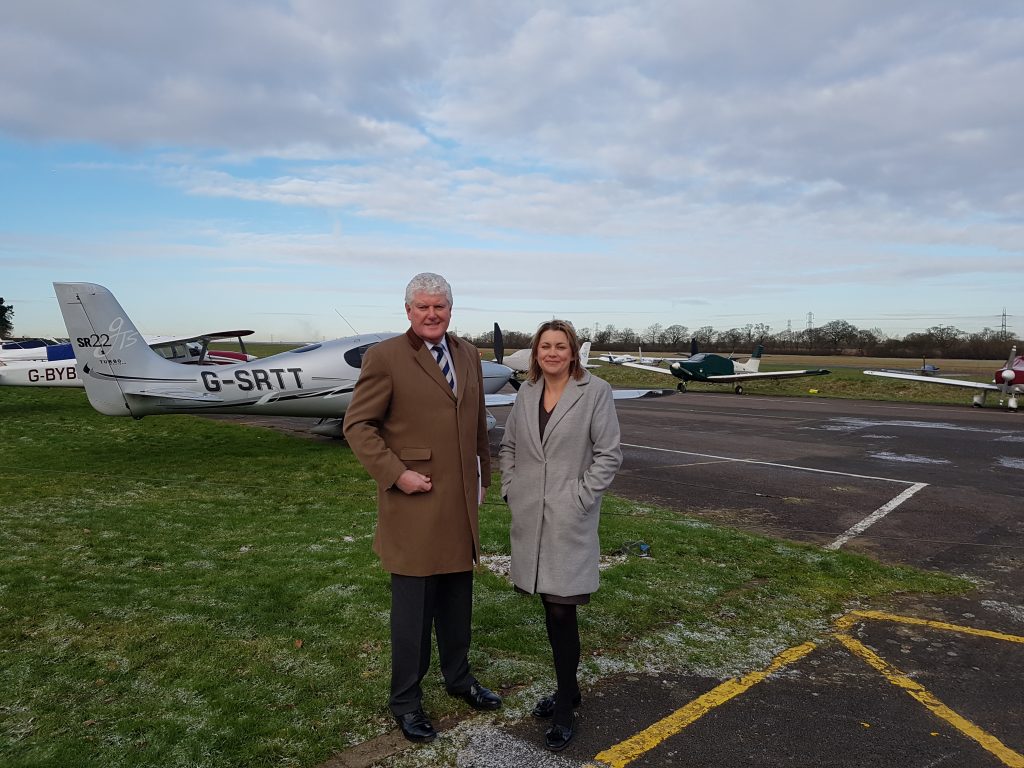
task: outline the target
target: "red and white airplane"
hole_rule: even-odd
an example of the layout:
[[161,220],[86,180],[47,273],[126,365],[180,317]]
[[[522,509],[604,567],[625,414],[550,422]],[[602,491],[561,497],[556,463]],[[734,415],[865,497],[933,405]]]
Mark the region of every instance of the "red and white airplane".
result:
[[1005,405],[1008,410],[1015,412],[1018,408],[1018,395],[1024,394],[1024,355],[1018,357],[1015,345],[1011,350],[1005,366],[996,371],[991,383],[961,380],[886,371],[865,370],[864,374],[876,376],[972,389],[977,390],[972,400],[973,407],[982,407],[989,391],[1000,392],[1000,405]]

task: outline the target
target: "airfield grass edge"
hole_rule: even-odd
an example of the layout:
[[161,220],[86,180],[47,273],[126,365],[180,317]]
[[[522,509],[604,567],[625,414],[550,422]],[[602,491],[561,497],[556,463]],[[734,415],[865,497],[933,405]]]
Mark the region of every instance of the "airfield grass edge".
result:
[[[6,766],[315,766],[342,749],[393,728],[386,706],[389,668],[388,626],[389,582],[370,549],[375,521],[375,487],[343,442],[300,439],[261,429],[178,415],[136,421],[99,416],[78,391],[7,389],[0,400],[0,763]],[[610,496],[601,519],[602,551],[611,558],[629,542],[647,542],[655,557],[626,556],[605,571],[594,602],[580,613],[585,680],[627,669],[680,669],[722,676],[749,670],[782,648],[820,634],[843,608],[908,591],[955,593],[968,589],[966,582],[941,574],[883,565],[860,556],[740,532]],[[536,601],[516,594],[502,577],[482,569],[476,579],[472,664],[483,682],[510,692],[553,685],[542,610]],[[509,512],[493,490],[481,513],[481,542],[485,555],[507,556]],[[425,707],[436,717],[467,710],[464,704],[445,695],[434,664],[425,686]]]

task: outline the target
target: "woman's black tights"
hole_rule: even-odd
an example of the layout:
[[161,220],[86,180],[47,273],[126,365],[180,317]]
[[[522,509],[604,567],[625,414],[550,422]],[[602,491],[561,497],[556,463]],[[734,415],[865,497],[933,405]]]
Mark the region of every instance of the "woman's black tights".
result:
[[556,603],[544,601],[547,633],[552,650],[557,682],[557,691],[553,723],[561,725],[570,725],[572,721],[573,702],[580,694],[577,678],[577,671],[580,659],[580,643],[576,605]]

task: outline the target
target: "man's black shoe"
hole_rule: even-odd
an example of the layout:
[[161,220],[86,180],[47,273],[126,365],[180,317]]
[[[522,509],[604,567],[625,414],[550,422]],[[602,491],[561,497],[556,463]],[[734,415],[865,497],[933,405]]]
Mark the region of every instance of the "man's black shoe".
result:
[[427,743],[432,741],[438,736],[430,721],[421,708],[412,712],[401,715],[395,715],[395,719],[406,739],[412,742],[421,743]]
[[[555,709],[555,704],[556,694],[554,693],[549,696],[544,697],[538,701],[531,713],[533,717],[540,719],[547,719],[553,716]],[[574,710],[581,705],[581,694],[577,693],[572,702]]]
[[574,737],[575,733],[575,713],[569,725],[565,725],[553,724],[549,730],[545,733],[545,747],[549,750],[555,752],[559,752],[567,747]]
[[474,682],[467,691],[457,692],[449,691],[450,695],[456,696],[463,699],[472,707],[479,710],[496,710],[500,708],[502,704],[502,700],[499,696],[477,682]]

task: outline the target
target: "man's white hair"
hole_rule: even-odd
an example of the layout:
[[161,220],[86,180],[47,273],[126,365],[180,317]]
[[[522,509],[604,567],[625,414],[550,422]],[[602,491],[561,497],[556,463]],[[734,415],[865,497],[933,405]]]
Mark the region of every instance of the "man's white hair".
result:
[[416,294],[438,295],[444,294],[450,307],[453,303],[451,287],[444,277],[435,273],[426,272],[415,275],[406,287],[405,304],[411,305]]

